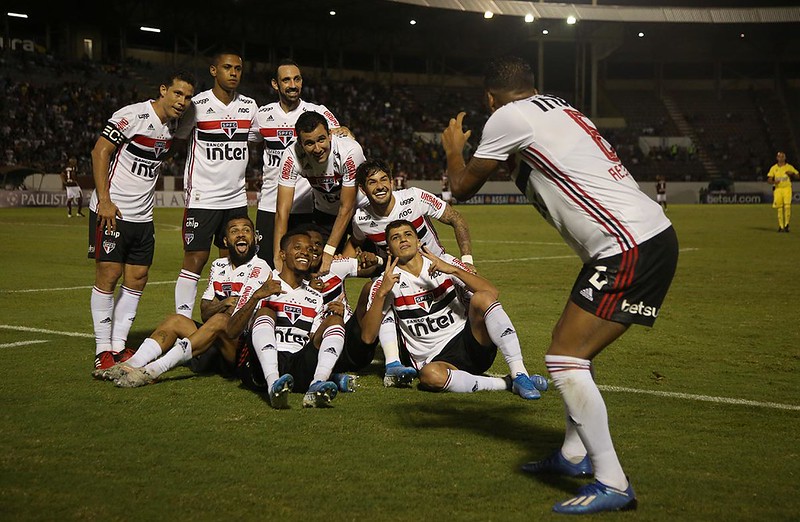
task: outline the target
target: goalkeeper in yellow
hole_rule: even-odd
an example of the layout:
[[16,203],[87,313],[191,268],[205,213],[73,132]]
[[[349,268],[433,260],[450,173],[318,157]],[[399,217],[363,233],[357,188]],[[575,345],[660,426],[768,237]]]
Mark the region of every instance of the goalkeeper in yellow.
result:
[[797,176],[800,180],[800,173],[790,164],[786,162],[786,156],[784,152],[780,151],[776,155],[777,162],[770,169],[767,175],[767,181],[774,186],[774,193],[773,208],[777,209],[778,217],[778,232],[789,232],[789,227],[791,212],[792,191],[791,176]]

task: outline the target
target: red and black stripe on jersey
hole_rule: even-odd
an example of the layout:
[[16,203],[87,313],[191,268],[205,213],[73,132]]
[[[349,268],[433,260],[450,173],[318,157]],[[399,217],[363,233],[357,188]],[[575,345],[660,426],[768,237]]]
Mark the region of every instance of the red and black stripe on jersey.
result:
[[394,298],[394,305],[395,311],[400,320],[409,319],[413,319],[435,314],[448,307],[453,300],[458,296],[458,292],[451,279],[447,279],[439,286],[431,290],[411,295],[404,295]]

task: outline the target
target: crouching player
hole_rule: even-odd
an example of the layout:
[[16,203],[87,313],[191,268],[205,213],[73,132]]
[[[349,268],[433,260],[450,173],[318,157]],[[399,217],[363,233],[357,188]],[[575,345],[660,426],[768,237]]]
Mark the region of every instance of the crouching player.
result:
[[271,267],[264,261],[256,256],[256,241],[253,222],[247,217],[234,217],[227,222],[224,240],[229,255],[217,259],[212,263],[209,276],[209,283],[201,302],[201,315],[204,323],[199,325],[189,318],[180,314],[172,314],[165,319],[148,338],[144,340],[134,355],[125,362],[117,364],[106,370],[94,370],[93,375],[98,378],[112,380],[120,387],[136,387],[152,383],[163,373],[204,353],[212,346],[217,346],[226,366],[233,369],[237,340],[225,335],[230,316],[247,282],[257,287],[265,286],[264,292],[281,290],[276,283],[266,284],[272,271]]
[[273,272],[272,279],[281,283],[281,291],[277,293],[260,289],[249,299],[243,295],[228,325],[227,333],[229,337],[237,336],[246,329],[248,333],[246,341],[240,344],[236,359],[237,373],[245,386],[256,391],[268,393],[271,406],[277,409],[288,408],[289,391],[304,392],[303,407],[327,407],[338,393],[338,386],[330,380],[333,369],[343,349],[345,337],[344,306],[340,299],[323,305],[323,295],[309,285],[314,256],[311,237],[305,232],[290,231],[281,238],[279,254],[282,265],[280,272]]
[[[385,233],[389,255],[383,277],[372,284],[366,312],[362,321],[362,340],[369,343],[377,337],[384,316],[393,313],[399,326],[400,334],[413,366],[418,370],[420,388],[431,391],[470,392],[485,390],[511,390],[525,399],[538,399],[547,387],[547,380],[538,375],[529,376],[524,364],[516,331],[498,300],[498,291],[488,280],[466,269],[444,261],[420,247],[420,241],[412,222],[397,220],[387,224]],[[492,365],[499,348],[510,368],[510,376],[506,378],[482,376]],[[471,294],[466,305],[463,295]]]

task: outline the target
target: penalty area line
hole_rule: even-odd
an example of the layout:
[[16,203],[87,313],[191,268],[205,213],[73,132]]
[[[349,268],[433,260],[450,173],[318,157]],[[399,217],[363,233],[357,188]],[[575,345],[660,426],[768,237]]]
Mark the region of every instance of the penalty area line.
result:
[[796,411],[800,411],[800,405],[785,404],[770,402],[764,402],[742,399],[693,394],[677,392],[671,392],[652,390],[648,390],[606,385],[598,385],[598,388],[604,391],[630,393],[652,395],[662,397],[684,399],[696,401],[751,406],[762,408],[778,409]]
[[0,344],[0,348],[6,348],[22,346],[45,343],[50,342],[46,340],[30,340],[28,341],[24,341]]

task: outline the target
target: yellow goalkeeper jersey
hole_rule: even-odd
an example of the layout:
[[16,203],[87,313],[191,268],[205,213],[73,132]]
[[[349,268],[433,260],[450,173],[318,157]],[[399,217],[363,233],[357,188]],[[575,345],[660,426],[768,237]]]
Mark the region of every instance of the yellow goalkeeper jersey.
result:
[[785,163],[782,167],[775,163],[770,169],[767,175],[768,179],[774,179],[776,183],[775,188],[791,188],[791,180],[789,174],[798,174],[798,172],[790,163]]

